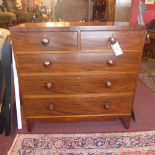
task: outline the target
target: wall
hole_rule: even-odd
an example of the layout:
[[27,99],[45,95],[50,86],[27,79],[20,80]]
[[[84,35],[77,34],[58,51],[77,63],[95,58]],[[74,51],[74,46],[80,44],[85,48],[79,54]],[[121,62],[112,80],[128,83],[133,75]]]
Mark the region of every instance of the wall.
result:
[[155,19],[155,4],[153,5],[147,5],[147,9],[144,15],[144,20],[147,25],[152,19]]
[[[144,15],[144,20],[145,24],[147,24],[153,19],[155,19],[155,4],[151,5],[147,5],[147,9]],[[134,24],[137,23],[138,8],[139,2],[141,0],[133,0],[132,5],[131,14],[130,23]]]

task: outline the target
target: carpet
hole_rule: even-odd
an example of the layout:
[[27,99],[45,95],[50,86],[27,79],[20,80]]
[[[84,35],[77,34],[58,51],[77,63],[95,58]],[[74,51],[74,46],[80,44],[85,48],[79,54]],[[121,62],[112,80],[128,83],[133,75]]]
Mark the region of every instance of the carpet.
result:
[[155,131],[146,131],[142,132],[136,132],[114,133],[107,133],[85,134],[17,134],[13,144],[9,152],[8,151],[8,155],[145,155],[151,155],[155,154]]
[[139,76],[142,81],[153,90],[155,91],[155,59],[154,59],[146,58],[148,59],[144,59],[141,64],[141,68]]

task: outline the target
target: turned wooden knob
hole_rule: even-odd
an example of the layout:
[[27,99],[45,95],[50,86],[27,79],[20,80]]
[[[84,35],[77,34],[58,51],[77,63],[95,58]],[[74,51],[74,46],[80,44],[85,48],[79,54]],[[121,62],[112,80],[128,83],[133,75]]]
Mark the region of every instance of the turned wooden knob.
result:
[[107,62],[108,66],[113,66],[114,65],[114,61],[111,59],[110,58]]
[[112,45],[116,43],[117,41],[115,37],[111,37],[110,39],[109,37],[109,43]]
[[47,89],[51,89],[53,86],[53,84],[49,82],[45,84],[45,85]]
[[105,84],[106,88],[108,88],[112,87],[112,82],[110,81],[106,81]]
[[49,67],[51,65],[51,61],[49,60],[45,60],[43,63],[43,64],[45,67]]
[[51,111],[54,109],[54,105],[53,104],[49,104],[48,108],[50,112]]
[[43,38],[42,41],[42,45],[47,46],[49,43],[49,39],[47,38]]
[[106,110],[110,110],[111,106],[109,102],[105,102],[104,105],[104,109]]

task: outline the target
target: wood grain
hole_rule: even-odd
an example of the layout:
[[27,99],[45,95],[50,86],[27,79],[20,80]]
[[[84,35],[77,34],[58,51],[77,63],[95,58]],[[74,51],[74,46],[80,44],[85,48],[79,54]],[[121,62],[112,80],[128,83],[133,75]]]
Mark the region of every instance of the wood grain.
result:
[[[14,32],[15,38],[13,39],[15,43],[14,46],[14,48],[17,49],[16,52],[19,50],[26,51],[32,50],[30,51],[45,50],[76,50],[77,48],[77,32],[36,32],[38,33],[31,32],[27,32],[23,33],[19,32],[16,32],[15,34]],[[42,43],[43,38],[45,38],[49,39],[49,44],[45,46]]]
[[[121,92],[119,93],[128,92],[133,92],[135,85],[136,80],[135,79],[136,75],[134,74],[119,74],[116,73],[112,74],[92,75],[86,75],[58,76],[23,76],[19,79],[21,79],[21,88],[25,95],[52,95],[67,94],[71,94],[96,93],[116,93]],[[113,85],[109,88],[106,87],[106,82],[108,82],[109,80],[112,84]],[[47,88],[47,86],[45,86],[49,83],[53,84],[51,88]]]
[[[116,57],[112,51],[112,53],[108,52],[100,53],[74,53],[58,54],[54,54],[51,52],[45,55],[43,50],[41,54],[20,54],[16,55],[17,59],[17,62],[19,66],[18,68],[20,73],[32,73],[36,72],[43,73],[47,73],[52,72],[50,73],[63,72],[74,72],[95,71],[119,71],[124,72],[124,70],[127,71],[132,72],[130,71],[137,72],[138,67],[137,64],[140,58],[140,52],[132,53],[128,52],[120,56]],[[43,65],[45,61],[49,61],[51,64],[47,66]],[[109,60],[113,61],[113,65],[108,65]]]
[[90,31],[88,32],[82,32],[81,35],[81,49],[110,49],[111,47],[109,45],[109,39],[112,37],[116,38],[116,39],[120,45],[120,47],[124,50],[140,50],[141,48],[141,43],[143,42],[143,38],[144,34],[143,32],[135,31],[120,31],[122,32],[116,31]]
[[[121,96],[109,97],[103,96],[105,97],[92,97],[84,98],[79,96],[79,98],[67,98],[69,97],[63,98],[43,99],[24,99],[23,103],[24,105],[25,112],[27,117],[31,117],[34,116],[38,117],[49,116],[61,116],[80,115],[107,115],[111,114],[115,115],[124,114],[130,113],[131,104],[132,100],[132,96]],[[107,111],[104,107],[104,105],[107,101],[110,105],[110,109],[108,110]],[[53,109],[49,109],[50,105],[53,105]]]
[[137,25],[132,25],[128,22],[42,22],[38,23],[24,23],[11,27],[10,26],[11,35],[14,35],[14,32],[47,32],[51,31],[58,32],[75,31],[101,31],[99,30],[106,31],[143,31],[144,34],[144,32],[145,26],[136,24]]
[[[125,128],[129,128],[133,109],[133,104],[136,87],[136,83],[138,75],[142,53],[143,47],[145,30],[143,26],[135,25],[131,25],[125,22],[121,23],[110,22],[102,23],[97,22],[70,23],[65,23],[29,23],[23,24],[10,28],[12,40],[19,78],[21,95],[28,131],[32,131],[33,122],[37,120],[44,122],[71,122],[88,121],[111,120],[121,118]],[[109,38],[114,37],[119,43],[124,52],[123,55],[116,57],[109,45]],[[43,37],[45,39],[43,45],[42,44]]]

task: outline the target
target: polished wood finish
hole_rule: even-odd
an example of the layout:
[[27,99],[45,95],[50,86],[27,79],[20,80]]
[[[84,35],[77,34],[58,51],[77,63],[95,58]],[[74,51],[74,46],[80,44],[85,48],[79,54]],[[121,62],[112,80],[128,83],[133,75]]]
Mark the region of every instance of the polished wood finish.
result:
[[[144,26],[136,25],[131,25],[127,22],[70,22],[72,23],[66,22],[42,22],[40,23],[24,23],[17,26],[12,27],[9,29],[13,30],[12,32],[12,36],[14,33],[21,32],[54,32],[70,32],[74,31],[78,32],[85,31],[114,31],[120,30],[118,31],[139,31],[144,30]],[[125,38],[127,37],[129,36],[125,36]],[[136,35],[135,38],[137,38]]]
[[[16,44],[15,45],[15,50],[16,48],[19,50],[24,51],[28,51],[49,50],[76,50],[77,48],[77,32],[42,32],[34,33],[36,32],[32,32],[24,33],[18,32],[14,34],[16,36],[15,40]],[[25,37],[27,42],[25,45]],[[61,37],[61,41],[60,39]]]
[[[91,115],[107,115],[112,114],[110,115],[121,114],[126,114],[130,113],[131,104],[132,99],[132,95],[126,95],[120,96],[122,95],[118,95],[116,96],[111,96],[91,97],[80,97],[80,103],[78,97],[57,97],[42,99],[24,99],[24,103],[26,103],[25,108],[26,115],[30,117],[38,117],[42,116],[44,117],[61,116],[59,117],[65,116],[67,117],[77,115],[90,115],[91,118]],[[32,112],[31,108],[32,109],[34,110]],[[111,105],[110,106],[110,107],[107,106]],[[108,103],[109,105],[106,104]]]
[[51,75],[46,76],[42,75],[38,76],[21,76],[20,78],[21,82],[21,87],[22,93],[23,91],[25,95],[48,95],[73,94],[77,94],[92,93],[90,94],[106,92],[107,93],[112,93],[119,92],[117,93],[129,92],[133,92],[135,87],[135,82],[136,74],[131,74],[125,73],[127,74],[106,73],[108,74],[104,73],[103,74],[96,75],[98,74],[92,75],[94,74],[84,75],[71,75],[49,76]]
[[[137,50],[141,48],[141,43],[143,39],[143,31],[142,33],[135,31],[129,32],[131,31],[125,31],[121,33],[118,31],[110,31],[103,32],[105,31],[99,32],[101,31],[93,32],[95,31],[91,31],[89,32],[82,32],[81,35],[81,48],[84,49],[101,49],[108,50],[110,48],[109,45],[109,39],[114,36],[115,36],[116,40],[118,40],[120,45],[123,50]],[[130,39],[133,38],[135,39]],[[124,37],[125,36],[127,37]]]
[[140,53],[138,52],[134,53],[130,52],[126,52],[124,55],[117,57],[115,55],[112,51],[110,52],[97,52],[99,53],[91,52],[80,53],[77,51],[74,53],[65,53],[57,54],[52,52],[52,55],[50,52],[46,53],[44,51],[40,51],[39,54],[31,54],[33,52],[30,52],[30,54],[22,54],[16,56],[19,65],[18,69],[20,74],[25,73],[31,73],[35,72],[44,73],[71,72],[76,72],[97,71],[111,71],[116,70],[121,72],[125,72],[123,71],[126,70],[133,72],[137,72],[138,67],[137,64],[137,60],[140,61]]
[[[126,128],[129,128],[131,118],[133,111],[133,103],[137,78],[141,59],[143,44],[144,32],[144,27],[136,25],[130,25],[127,23],[93,23],[32,23],[23,24],[11,28],[11,34],[19,77],[21,94],[25,116],[29,131],[32,131],[33,123],[36,120],[50,122],[67,122],[110,120],[121,118],[123,123]],[[116,57],[112,49],[110,44],[114,44],[117,40],[123,50],[124,54]]]

